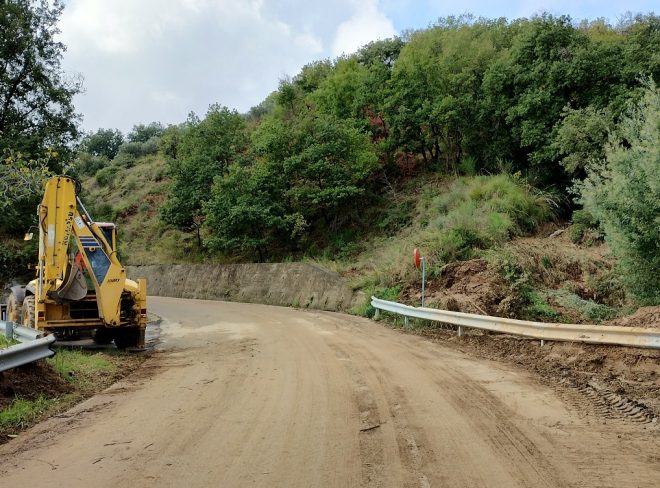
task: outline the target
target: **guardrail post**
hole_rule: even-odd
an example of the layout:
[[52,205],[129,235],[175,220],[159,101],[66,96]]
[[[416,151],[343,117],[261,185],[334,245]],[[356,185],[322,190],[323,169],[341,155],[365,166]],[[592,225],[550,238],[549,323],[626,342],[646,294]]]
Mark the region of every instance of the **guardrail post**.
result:
[[10,340],[13,339],[13,333],[14,335],[13,326],[13,322],[9,321],[5,321],[4,324],[5,334],[6,338]]
[[457,333],[458,337],[462,337],[465,333],[464,327],[459,325],[458,328]]
[[409,328],[409,320],[408,316],[404,316],[404,325],[406,329]]
[[377,308],[375,309],[374,320],[379,320],[380,316],[380,309]]

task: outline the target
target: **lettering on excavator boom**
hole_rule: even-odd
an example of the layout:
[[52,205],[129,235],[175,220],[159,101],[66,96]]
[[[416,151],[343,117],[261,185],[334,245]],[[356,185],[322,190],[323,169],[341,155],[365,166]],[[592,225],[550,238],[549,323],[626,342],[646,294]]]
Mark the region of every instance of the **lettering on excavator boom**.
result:
[[69,242],[71,234],[73,221],[74,219],[74,215],[73,211],[69,211],[66,218],[64,232],[62,240],[62,244],[66,246]]

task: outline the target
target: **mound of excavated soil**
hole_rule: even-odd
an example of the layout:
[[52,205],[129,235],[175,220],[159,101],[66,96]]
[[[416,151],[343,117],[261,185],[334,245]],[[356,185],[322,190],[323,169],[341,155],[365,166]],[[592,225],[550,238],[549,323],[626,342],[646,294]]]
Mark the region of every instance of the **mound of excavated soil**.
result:
[[605,323],[603,325],[631,327],[656,328],[660,328],[660,306],[654,306],[652,307],[644,307],[639,309],[632,315],[612,320]]
[[48,397],[54,397],[72,391],[71,386],[54,371],[50,366],[43,362],[37,362],[25,366],[0,373],[0,409],[4,408],[10,404],[16,397],[31,399],[37,398],[41,395]]
[[[427,282],[426,300],[427,306],[461,312],[510,317],[514,314],[515,304],[508,285],[489,267],[487,261],[480,259],[454,262],[443,267],[439,277]],[[404,291],[403,295],[405,303],[419,303],[421,292],[418,286]]]

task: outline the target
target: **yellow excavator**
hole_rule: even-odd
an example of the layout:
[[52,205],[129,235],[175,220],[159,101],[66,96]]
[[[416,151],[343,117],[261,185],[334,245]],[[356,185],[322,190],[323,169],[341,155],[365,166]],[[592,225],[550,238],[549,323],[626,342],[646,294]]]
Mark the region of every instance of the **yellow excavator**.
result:
[[[144,348],[147,319],[147,302],[146,279],[129,280],[118,259],[116,229],[114,224],[94,222],[78,197],[80,184],[68,176],[55,176],[46,183],[42,202],[38,207],[39,253],[35,279],[26,285],[12,287],[7,303],[7,319],[25,326],[55,334],[58,340],[75,339],[89,333],[97,344],[109,344],[113,341],[118,348]],[[33,238],[28,233],[26,239]]]

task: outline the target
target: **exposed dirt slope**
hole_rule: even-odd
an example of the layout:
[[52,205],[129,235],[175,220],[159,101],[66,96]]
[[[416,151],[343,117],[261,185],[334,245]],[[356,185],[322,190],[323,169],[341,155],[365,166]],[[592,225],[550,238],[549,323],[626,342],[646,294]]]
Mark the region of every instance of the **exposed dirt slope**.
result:
[[[486,315],[509,316],[513,314],[509,306],[511,291],[507,283],[492,270],[486,260],[480,259],[475,260],[454,262],[443,267],[440,276],[427,282],[426,304],[431,307],[449,310]],[[419,304],[421,299],[421,286],[416,284],[405,291],[403,295],[403,301],[412,304]]]
[[[40,396],[53,397],[65,394],[70,392],[74,389],[63,379],[48,365],[41,361],[35,363],[1,373],[0,374],[0,409],[7,407],[15,397],[30,399],[34,399]],[[0,438],[0,442],[5,439]]]
[[312,486],[419,487],[554,486],[558,487],[621,486],[655,487],[660,477],[660,436],[652,425],[584,415],[579,394],[573,402],[559,398],[551,388],[540,385],[532,375],[498,363],[473,358],[418,337],[398,333],[364,319],[324,312],[303,312],[260,305],[152,298],[151,309],[171,320],[162,325],[167,352],[149,360],[139,374],[57,418],[46,422],[0,448],[0,477],[9,486],[191,486]]
[[611,325],[631,327],[660,328],[660,306],[653,307],[644,307],[639,309],[632,315],[609,321],[604,325]]
[[[484,258],[453,262],[443,267],[437,276],[431,277],[427,282],[426,302],[429,306],[457,311],[514,318],[530,319],[546,322],[599,323],[618,314],[627,303],[621,287],[616,281],[616,274],[612,272],[614,264],[607,245],[581,246],[572,243],[564,232],[553,237],[541,237],[555,228],[549,225],[537,237],[518,238],[500,248],[486,252]],[[421,282],[416,282],[405,288],[402,294],[402,301],[413,304],[421,303]]]

